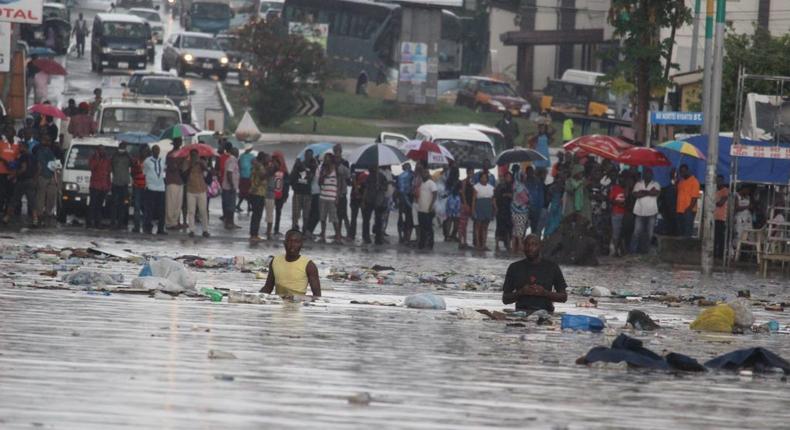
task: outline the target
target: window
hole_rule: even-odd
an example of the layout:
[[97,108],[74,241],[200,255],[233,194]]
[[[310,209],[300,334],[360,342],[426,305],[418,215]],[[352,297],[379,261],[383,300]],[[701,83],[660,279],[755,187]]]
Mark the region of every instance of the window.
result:
[[204,37],[184,36],[182,43],[182,47],[188,49],[198,49],[215,50],[219,50],[217,45],[213,38]]
[[[77,170],[90,170],[89,161],[90,158],[96,150],[98,146],[90,145],[74,145],[69,152],[69,157],[66,163],[66,168]],[[104,147],[106,154],[111,157],[116,152],[117,148],[111,147]]]
[[137,107],[135,108],[106,108],[103,112],[100,133],[107,134],[113,133],[134,132],[144,131],[156,136],[158,136],[168,128],[176,124],[180,123],[180,115],[179,111],[163,110]]
[[144,79],[140,86],[139,93],[145,95],[160,95],[182,97],[187,96],[187,91],[183,82],[178,79]]
[[501,82],[487,81],[479,81],[479,90],[489,95],[500,96],[515,97],[519,97],[517,93],[512,89],[509,84]]
[[144,38],[148,37],[149,31],[146,24],[125,22],[105,22],[103,26],[103,33],[111,37],[126,38]]

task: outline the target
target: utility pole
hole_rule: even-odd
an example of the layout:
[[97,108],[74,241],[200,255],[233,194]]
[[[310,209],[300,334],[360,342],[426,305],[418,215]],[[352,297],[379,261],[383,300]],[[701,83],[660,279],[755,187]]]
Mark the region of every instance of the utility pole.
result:
[[715,209],[715,195],[718,155],[721,103],[724,39],[726,7],[726,0],[717,0],[715,42],[715,55],[713,63],[709,113],[710,112],[707,161],[703,216],[705,225],[702,252],[702,268],[704,276],[710,276],[712,272],[714,256],[714,220],[712,215]]
[[704,56],[703,81],[703,93],[702,97],[703,111],[703,121],[702,134],[706,135],[710,134],[710,111],[711,77],[713,58],[713,45],[712,47],[713,34],[714,0],[706,0],[706,18]]
[[700,20],[701,4],[701,0],[695,0],[694,18],[693,29],[691,52],[690,66],[689,71],[694,71],[697,69],[698,45]]

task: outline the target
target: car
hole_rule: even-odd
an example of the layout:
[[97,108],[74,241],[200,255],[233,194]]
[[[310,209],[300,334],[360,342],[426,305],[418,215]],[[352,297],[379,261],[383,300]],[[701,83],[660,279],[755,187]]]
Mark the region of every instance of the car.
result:
[[91,137],[89,138],[74,138],[66,153],[64,166],[61,172],[60,185],[61,183],[60,197],[57,207],[57,217],[60,223],[66,222],[68,215],[87,216],[88,208],[91,171],[89,165],[89,160],[98,146],[103,146],[109,157],[118,149],[118,143],[113,137]]
[[121,86],[125,88],[124,96],[135,94],[141,82],[144,77],[155,76],[173,77],[176,76],[175,73],[170,72],[152,71],[147,70],[143,71],[136,71],[131,74],[129,80],[121,83]]
[[135,85],[133,94],[144,97],[153,96],[159,96],[166,97],[172,101],[180,110],[183,124],[192,122],[192,111],[191,96],[196,93],[192,90],[188,90],[182,78],[171,76],[151,75],[149,76],[143,76],[139,81],[139,85]]
[[465,106],[480,112],[501,112],[509,111],[515,117],[523,117],[528,118],[531,112],[531,104],[517,93],[508,82],[491,78],[476,76],[460,76],[459,81],[459,86],[455,103],[459,106]]
[[152,36],[156,44],[162,44],[164,40],[164,29],[162,20],[160,15],[158,9],[137,8],[129,9],[128,14],[138,16],[146,20],[151,28]]
[[91,33],[91,70],[101,73],[104,68],[135,69],[145,69],[152,48],[151,39],[151,30],[147,22],[137,16],[122,14],[108,14],[100,13],[95,16]]
[[205,77],[216,75],[222,82],[226,79],[229,68],[229,58],[217,43],[213,35],[205,33],[189,32],[179,32],[171,35],[163,46],[161,70],[167,71],[174,67],[182,78],[186,73],[193,72]]
[[154,6],[153,0],[115,0],[115,3],[111,3],[108,12],[111,13],[128,13],[131,9],[135,8],[150,9],[158,9],[158,6]]

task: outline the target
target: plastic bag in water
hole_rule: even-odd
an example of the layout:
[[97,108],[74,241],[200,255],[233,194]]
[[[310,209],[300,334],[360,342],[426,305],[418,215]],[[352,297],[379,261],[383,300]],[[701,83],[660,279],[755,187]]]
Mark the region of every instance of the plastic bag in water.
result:
[[446,304],[442,298],[431,293],[421,293],[406,297],[404,304],[406,307],[420,309],[427,309],[442,310],[446,309]]

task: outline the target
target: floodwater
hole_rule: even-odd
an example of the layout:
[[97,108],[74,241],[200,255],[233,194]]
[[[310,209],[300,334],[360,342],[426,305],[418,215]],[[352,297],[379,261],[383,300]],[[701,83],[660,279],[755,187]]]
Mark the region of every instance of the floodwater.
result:
[[[656,352],[677,351],[704,361],[722,353],[749,346],[764,346],[790,359],[788,334],[727,335],[695,333],[686,327],[701,309],[692,303],[670,308],[658,303],[603,298],[597,309],[574,307],[583,298],[573,295],[557,311],[606,317],[609,328],[601,334],[561,332],[557,317],[554,326],[509,327],[505,321],[459,320],[452,312],[460,308],[502,309],[499,292],[493,283],[475,290],[414,282],[399,285],[328,280],[330,268],[358,268],[379,264],[393,266],[396,272],[502,276],[510,260],[446,254],[429,255],[405,252],[312,245],[304,252],[318,263],[325,299],[308,306],[297,303],[260,305],[211,302],[182,296],[174,300],[158,300],[142,295],[46,289],[63,283],[38,274],[59,265],[34,258],[0,259],[0,428],[102,429],[413,428],[440,429],[481,428],[589,429],[594,428],[788,428],[790,392],[778,373],[761,376],[728,373],[678,374],[629,370],[621,366],[578,366],[573,361],[595,345],[608,345],[623,328],[628,310],[643,309],[664,327],[654,333],[626,331]],[[702,287],[698,274],[636,259],[594,268],[564,268],[570,286],[599,286],[647,294],[653,291],[726,298],[748,288],[754,297],[788,302],[788,282],[764,280],[745,274],[718,274],[715,282]],[[256,248],[233,241],[111,240],[64,234],[35,234],[16,234],[0,240],[6,257],[20,251],[16,246],[89,247],[89,241],[141,254],[176,257],[180,255],[264,257],[281,251],[278,244],[263,244]],[[198,288],[212,286],[256,292],[264,282],[234,269],[198,269]],[[351,304],[351,300],[398,302],[413,292],[434,292],[447,300],[447,312]],[[139,270],[139,264],[85,259],[82,267],[124,274],[126,286]],[[776,318],[784,328],[790,321],[783,313],[767,312],[754,307],[757,324]],[[208,359],[209,349],[231,352],[237,359]],[[370,404],[356,404],[348,399],[365,392],[370,394]]]

